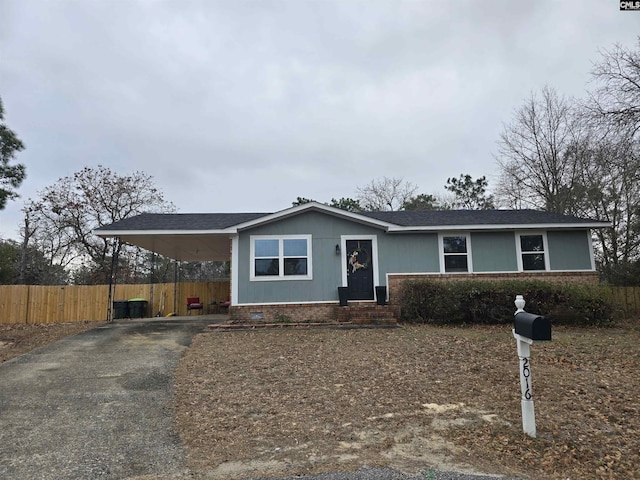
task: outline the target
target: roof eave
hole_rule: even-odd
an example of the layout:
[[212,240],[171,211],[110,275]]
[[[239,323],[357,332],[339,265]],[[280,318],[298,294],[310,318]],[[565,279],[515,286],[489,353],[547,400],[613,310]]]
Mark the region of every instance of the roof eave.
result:
[[113,237],[120,237],[138,235],[229,235],[237,233],[236,227],[230,227],[225,229],[192,230],[94,230],[92,233],[97,236],[106,238]]
[[470,225],[443,225],[421,226],[392,226],[388,229],[389,233],[431,232],[448,231],[496,230],[536,230],[559,229],[578,229],[611,228],[611,224],[607,222],[592,222],[590,223],[550,223],[528,224],[492,224]]

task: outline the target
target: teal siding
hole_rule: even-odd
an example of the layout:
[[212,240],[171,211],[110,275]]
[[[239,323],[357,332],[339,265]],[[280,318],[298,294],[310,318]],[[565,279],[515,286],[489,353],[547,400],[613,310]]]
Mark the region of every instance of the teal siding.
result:
[[387,273],[439,273],[438,235],[434,233],[430,234],[383,234],[378,236],[378,243],[380,278],[380,283],[385,285]]
[[515,234],[512,232],[473,232],[471,235],[471,243],[473,270],[478,273],[487,272],[513,272],[518,270],[516,245]]
[[587,230],[579,231],[551,231],[547,232],[550,268],[552,270],[591,270],[590,238]]
[[[349,221],[318,212],[307,212],[296,216],[241,232],[239,239],[238,303],[308,302],[338,301],[337,287],[342,285],[342,257],[335,254],[335,246],[341,242],[341,235],[385,235],[382,230]],[[312,235],[313,280],[288,280],[250,281],[251,263],[250,258],[250,236],[255,235]]]
[[[240,232],[238,240],[238,269],[233,274],[237,279],[239,304],[256,303],[303,302],[334,302],[338,300],[337,287],[342,284],[343,255],[336,255],[336,244],[341,244],[342,235],[369,237],[374,235],[377,240],[377,268],[380,284],[385,286],[387,273],[439,273],[440,256],[437,233],[422,233],[388,234],[382,229],[357,223],[317,211],[311,211]],[[250,240],[251,235],[312,235],[312,280],[285,280],[251,281]],[[518,270],[516,233],[512,231],[471,232],[471,247],[473,271],[477,273],[504,272],[514,272]],[[547,252],[552,270],[591,270],[590,238],[587,230],[547,231]]]

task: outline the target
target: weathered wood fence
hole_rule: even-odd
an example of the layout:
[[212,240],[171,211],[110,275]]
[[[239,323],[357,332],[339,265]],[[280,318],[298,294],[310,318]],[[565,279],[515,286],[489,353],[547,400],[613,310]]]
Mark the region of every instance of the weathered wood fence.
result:
[[[69,285],[57,286],[0,285],[0,324],[23,323],[32,324],[107,320],[109,285],[81,286]],[[154,316],[159,313],[162,317],[174,312],[174,298],[176,315],[186,315],[186,297],[199,297],[201,302],[205,304],[205,313],[209,304],[214,301],[219,303],[228,300],[230,293],[230,285],[228,281],[217,282],[145,284],[137,285],[116,285],[113,300],[128,300],[134,298],[140,298],[149,301],[147,316]]]

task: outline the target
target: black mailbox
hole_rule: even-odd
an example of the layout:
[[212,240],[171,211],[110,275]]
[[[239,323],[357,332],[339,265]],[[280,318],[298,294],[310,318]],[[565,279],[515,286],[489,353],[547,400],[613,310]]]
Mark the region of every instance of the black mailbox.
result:
[[515,333],[527,338],[538,341],[551,341],[551,323],[549,319],[543,316],[533,314],[526,312],[520,312],[515,315]]

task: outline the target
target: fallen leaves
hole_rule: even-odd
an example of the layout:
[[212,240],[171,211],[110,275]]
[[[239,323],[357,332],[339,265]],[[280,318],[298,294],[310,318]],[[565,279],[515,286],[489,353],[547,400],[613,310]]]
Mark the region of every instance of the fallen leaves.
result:
[[225,463],[225,478],[241,478],[242,472],[230,473],[229,465],[250,460],[270,467],[258,474],[299,474],[382,465],[413,471],[446,466],[537,479],[640,478],[640,423],[636,374],[640,367],[638,329],[627,329],[624,334],[608,334],[606,329],[583,329],[578,333],[556,327],[553,342],[533,346],[531,359],[538,438],[532,439],[522,433],[518,365],[515,344],[508,327],[451,328],[427,326],[413,326],[390,330],[286,330],[243,332],[214,332],[198,335],[177,370],[176,426],[189,449],[194,468],[210,472]]
[[34,349],[48,344],[64,338],[68,336],[77,334],[97,327],[106,323],[104,322],[72,322],[67,323],[39,324],[6,324],[0,325],[0,363],[26,353]]

